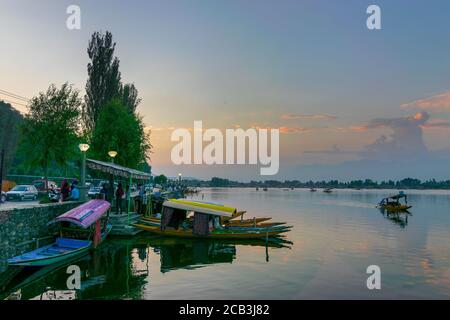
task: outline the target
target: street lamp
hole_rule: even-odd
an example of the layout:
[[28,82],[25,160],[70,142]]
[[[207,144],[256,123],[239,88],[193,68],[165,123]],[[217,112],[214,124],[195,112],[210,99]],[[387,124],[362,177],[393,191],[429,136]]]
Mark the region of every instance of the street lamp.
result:
[[81,177],[80,196],[80,200],[84,202],[85,200],[86,202],[86,183],[85,179],[86,173],[86,153],[90,147],[88,144],[79,144],[79,148],[82,153],[82,158],[81,173]]
[[119,152],[115,151],[112,150],[108,152],[108,154],[111,159],[112,163],[114,163],[114,159],[117,155],[118,153]]
[[182,174],[180,173],[179,172],[178,177],[179,182],[181,182],[182,178]]

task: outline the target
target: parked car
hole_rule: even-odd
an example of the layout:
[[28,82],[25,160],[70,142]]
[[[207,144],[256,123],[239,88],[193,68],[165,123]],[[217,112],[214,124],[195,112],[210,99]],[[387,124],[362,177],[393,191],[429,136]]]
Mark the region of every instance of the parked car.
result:
[[1,194],[0,203],[2,203],[6,202],[7,196],[5,192],[1,191]]
[[93,199],[97,197],[98,193],[99,195],[102,188],[100,187],[91,187],[88,192],[88,196]]
[[36,200],[38,196],[38,191],[34,185],[17,185],[11,190],[6,193],[7,198],[8,202],[10,200]]

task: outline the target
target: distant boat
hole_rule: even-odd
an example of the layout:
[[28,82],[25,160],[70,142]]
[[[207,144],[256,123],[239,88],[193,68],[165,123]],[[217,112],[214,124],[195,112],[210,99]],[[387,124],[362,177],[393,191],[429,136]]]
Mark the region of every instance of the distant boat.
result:
[[256,191],[259,191],[259,189],[260,188],[256,187]]
[[264,186],[263,191],[268,191],[268,189],[269,188],[265,187]]
[[[408,205],[407,199],[407,195],[402,191],[400,191],[399,194],[385,198],[384,198],[379,202],[378,207],[379,208],[384,209],[390,212],[397,212],[406,211],[412,207],[412,206]],[[399,201],[404,198],[405,203],[403,204]]]
[[332,188],[327,188],[322,191],[326,193],[331,193],[332,192]]
[[318,191],[314,188],[310,188],[310,192],[315,192]]

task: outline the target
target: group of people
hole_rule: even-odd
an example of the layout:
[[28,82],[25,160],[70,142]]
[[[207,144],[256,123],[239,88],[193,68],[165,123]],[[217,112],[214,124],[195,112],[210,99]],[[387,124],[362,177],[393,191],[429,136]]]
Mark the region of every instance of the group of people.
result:
[[123,203],[125,200],[127,204],[130,197],[130,189],[129,185],[126,185],[126,187],[124,191],[122,183],[118,183],[116,190],[111,192],[107,183],[104,183],[101,190],[100,191],[101,198],[111,203],[112,203],[115,198],[116,213],[118,214],[122,214],[123,212]]
[[68,182],[65,178],[61,185],[60,194],[61,192],[61,201],[63,202],[71,200],[76,201],[80,199],[80,192],[78,186],[78,181],[74,180],[70,186]]
[[[130,189],[129,185],[127,185],[124,191],[122,183],[118,183],[116,190],[113,192],[115,200],[116,214],[123,214],[123,202],[129,203],[128,202],[131,196]],[[138,188],[139,193],[137,197],[135,197],[136,205],[137,205],[136,212],[139,214],[145,214],[147,208],[148,202],[148,198],[147,191],[144,185],[140,184],[139,183]],[[113,200],[108,197],[109,191],[108,193],[108,188],[107,184],[104,184],[100,193],[103,194],[103,198],[110,202]]]
[[[124,211],[124,201],[125,203],[125,208],[131,196],[130,190],[130,186],[126,185],[125,189],[123,188],[123,184],[119,182],[115,190],[111,188],[108,183],[103,183],[100,191],[99,198],[103,199],[111,203],[115,203],[116,213],[121,215]],[[61,187],[61,201],[76,200],[80,200],[80,192],[78,187],[78,183],[75,179],[70,186],[66,179],[64,180]],[[137,208],[136,209],[137,213],[141,214],[145,214],[147,209],[148,201],[147,191],[144,184],[139,184],[138,187],[139,194],[135,199]]]

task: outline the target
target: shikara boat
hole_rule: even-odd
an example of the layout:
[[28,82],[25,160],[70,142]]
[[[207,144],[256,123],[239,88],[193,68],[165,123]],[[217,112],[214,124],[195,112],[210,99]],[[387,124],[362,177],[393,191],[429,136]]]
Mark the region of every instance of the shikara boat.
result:
[[219,205],[193,201],[171,199],[164,202],[160,222],[154,221],[142,220],[132,226],[156,234],[169,236],[190,238],[201,237],[216,239],[255,239],[276,237],[285,232],[289,231],[291,227],[285,226],[280,224],[271,226],[258,226],[248,227],[236,225],[237,226],[228,226],[220,221],[222,217],[231,218],[236,211],[236,209]]
[[90,249],[96,247],[104,240],[111,229],[111,225],[104,219],[102,227],[102,219],[110,208],[109,202],[102,200],[92,200],[82,205],[77,207],[58,217],[49,223],[57,225],[60,236],[56,238],[54,243],[20,255],[9,259],[7,264],[17,266],[29,266],[36,267],[47,266],[87,254]]
[[[256,224],[252,223],[246,224],[226,225],[228,224],[221,225],[224,229],[233,230],[255,230],[262,231],[260,230],[266,231],[267,229],[271,230],[288,229],[292,228],[292,226],[287,226],[285,222],[281,222],[265,223]],[[161,223],[161,219],[143,218],[141,220],[141,224],[145,225],[150,226],[160,227]],[[193,220],[190,219],[191,224]]]
[[155,234],[169,236],[188,238],[205,237],[213,239],[259,239],[269,237],[267,238],[275,237],[281,234],[281,233],[289,231],[288,229],[267,231],[265,230],[231,230],[227,229],[219,230],[213,230],[206,235],[202,236],[196,234],[190,229],[171,229],[161,230],[161,226],[151,226],[140,224],[134,224],[135,227]]
[[258,224],[272,219],[269,217],[259,218],[253,217],[255,218],[236,220],[224,220],[224,225],[233,226],[245,226]]
[[[402,191],[400,191],[399,194],[385,198],[384,198],[379,202],[378,207],[379,208],[384,209],[390,212],[397,212],[406,211],[411,208],[413,207],[407,204],[407,195]],[[403,198],[405,202],[404,204],[399,201]]]

